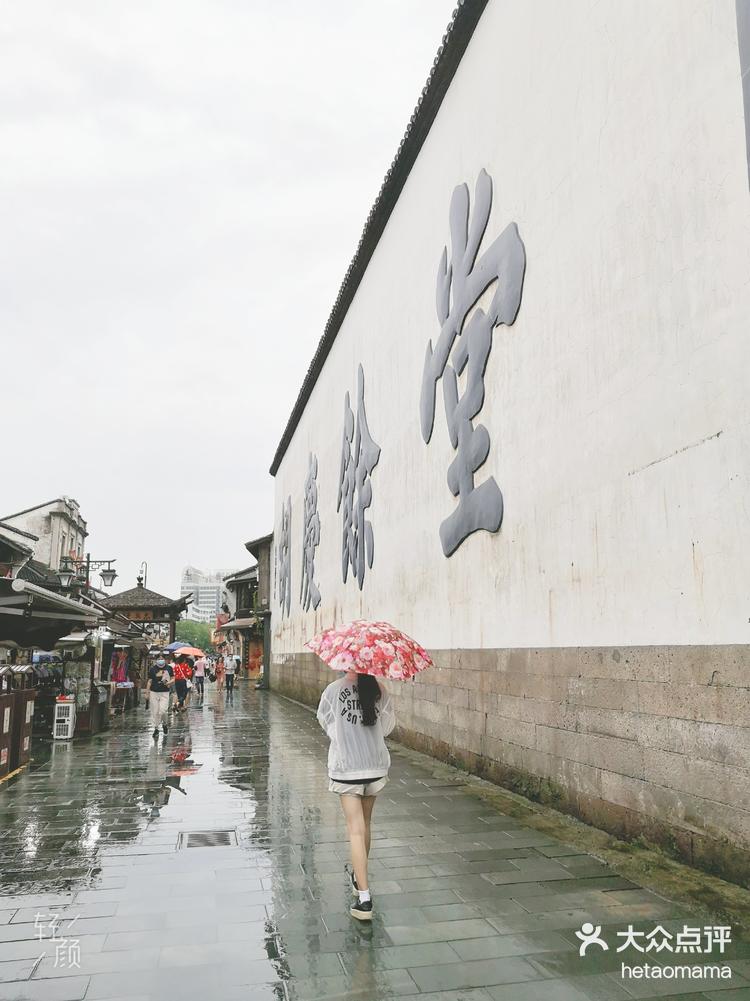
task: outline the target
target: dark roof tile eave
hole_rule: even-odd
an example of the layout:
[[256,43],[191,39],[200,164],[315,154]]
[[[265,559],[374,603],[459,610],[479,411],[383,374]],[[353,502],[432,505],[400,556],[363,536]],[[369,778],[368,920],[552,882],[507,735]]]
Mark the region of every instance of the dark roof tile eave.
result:
[[345,276],[273,458],[269,473],[275,476],[351,303],[416,159],[436,117],[445,95],[482,14],[489,0],[459,0],[442,40],[426,83],[395,155],[368,216],[357,248]]
[[272,540],[273,536],[273,531],[260,537],[250,540],[244,544],[245,548],[253,555],[255,555],[252,549]]
[[115,610],[119,608],[129,608],[168,607],[182,605],[185,601],[185,597],[173,599],[139,586],[108,597],[102,603],[108,608]]

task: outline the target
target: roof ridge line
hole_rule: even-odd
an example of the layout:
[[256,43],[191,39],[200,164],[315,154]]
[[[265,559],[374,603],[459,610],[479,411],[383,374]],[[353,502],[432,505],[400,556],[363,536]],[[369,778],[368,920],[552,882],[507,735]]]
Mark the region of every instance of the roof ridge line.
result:
[[395,207],[414,163],[437,115],[445,95],[481,16],[489,0],[458,0],[415,108],[367,218],[354,255],[349,265],[276,451],[269,472],[275,476],[328,355],[391,214]]

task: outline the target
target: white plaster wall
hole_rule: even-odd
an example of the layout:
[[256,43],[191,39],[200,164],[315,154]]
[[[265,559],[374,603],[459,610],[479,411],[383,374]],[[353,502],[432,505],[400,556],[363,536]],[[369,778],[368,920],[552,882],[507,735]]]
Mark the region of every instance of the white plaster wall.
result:
[[[346,318],[276,477],[276,542],[282,499],[292,496],[292,616],[283,620],[274,594],[274,657],[294,652],[319,628],[360,616],[390,619],[431,648],[745,643],[749,640],[750,463],[750,210],[734,0],[685,0],[505,3],[489,3]],[[486,376],[487,398],[479,419],[490,430],[491,454],[475,481],[494,475],[504,494],[506,516],[499,534],[475,533],[449,560],[442,555],[437,529],[456,504],[445,483],[452,452],[443,415],[441,385],[433,439],[427,447],[420,436],[418,403],[426,342],[437,337],[435,278],[441,249],[448,240],[448,205],[455,184],[474,181],[483,166],[494,180],[494,203],[483,248],[514,219],[527,249],[527,270],[521,311],[513,328],[497,327]],[[364,364],[368,424],[383,453],[372,479],[375,562],[361,594],[355,582],[341,583],[341,516],[335,511],[345,390],[356,398],[357,363]],[[317,453],[321,540],[314,565],[323,600],[317,613],[302,614],[300,600],[303,487],[309,450]],[[310,330],[311,356],[320,331]]]
[[4,519],[10,524],[24,531],[37,536],[37,541],[33,542],[29,539],[29,544],[34,550],[34,558],[48,566],[51,566],[52,554],[59,552],[59,539],[57,543],[58,549],[53,548],[53,528],[48,507],[40,510],[34,510],[18,516]]

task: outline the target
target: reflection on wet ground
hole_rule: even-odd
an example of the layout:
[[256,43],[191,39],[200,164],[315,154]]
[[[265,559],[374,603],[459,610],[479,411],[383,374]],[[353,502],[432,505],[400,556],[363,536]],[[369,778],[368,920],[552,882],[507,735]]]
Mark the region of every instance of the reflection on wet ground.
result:
[[[213,692],[176,721],[166,738],[153,739],[145,710],[135,710],[97,738],[39,749],[32,768],[0,788],[0,999],[75,1001],[79,999],[237,999],[293,1001],[333,998],[373,1001],[393,996],[431,1001],[615,1001],[633,996],[648,997],[642,981],[623,986],[618,973],[623,956],[609,952],[579,958],[575,930],[591,919],[605,929],[683,927],[683,911],[618,877],[602,863],[497,812],[465,791],[459,778],[445,783],[396,751],[390,783],[379,800],[371,861],[377,916],[370,927],[348,917],[349,893],[343,870],[347,845],[337,797],[326,792],[325,740],[311,714],[293,703],[242,685],[230,702]],[[228,831],[227,844],[191,848],[188,833]],[[728,985],[736,989],[747,984],[738,973]]]

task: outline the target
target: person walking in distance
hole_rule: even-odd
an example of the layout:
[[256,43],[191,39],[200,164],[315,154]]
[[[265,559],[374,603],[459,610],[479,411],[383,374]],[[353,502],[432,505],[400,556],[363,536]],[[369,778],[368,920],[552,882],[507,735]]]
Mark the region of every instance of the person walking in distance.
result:
[[195,661],[193,682],[195,686],[196,692],[199,698],[203,699],[204,695],[204,687],[206,670],[208,665],[205,656],[201,656]]
[[352,865],[351,882],[355,900],[349,912],[354,918],[364,921],[372,919],[373,907],[368,878],[368,860],[371,838],[371,822],[376,796],[387,783],[390,758],[384,739],[395,727],[395,715],[389,694],[381,688],[376,678],[348,671],[343,677],[330,684],[322,694],[317,713],[318,721],[330,740],[328,759],[329,790],[339,795],[346,822],[350,844]]
[[224,658],[220,655],[216,661],[215,676],[217,688],[217,691],[223,691],[224,687],[224,677],[225,673]]
[[226,683],[226,691],[228,696],[234,692],[234,687],[236,671],[236,661],[233,655],[226,655],[224,662],[224,668]]
[[178,701],[176,712],[184,711],[185,707],[185,701],[188,694],[188,682],[191,678],[192,672],[187,655],[179,655],[174,669],[175,689]]
[[158,658],[154,666],[150,668],[145,696],[145,704],[149,708],[151,721],[153,725],[153,737],[157,739],[161,723],[164,735],[168,733],[167,715],[169,706],[170,692],[174,682],[172,669],[167,664],[164,658]]

